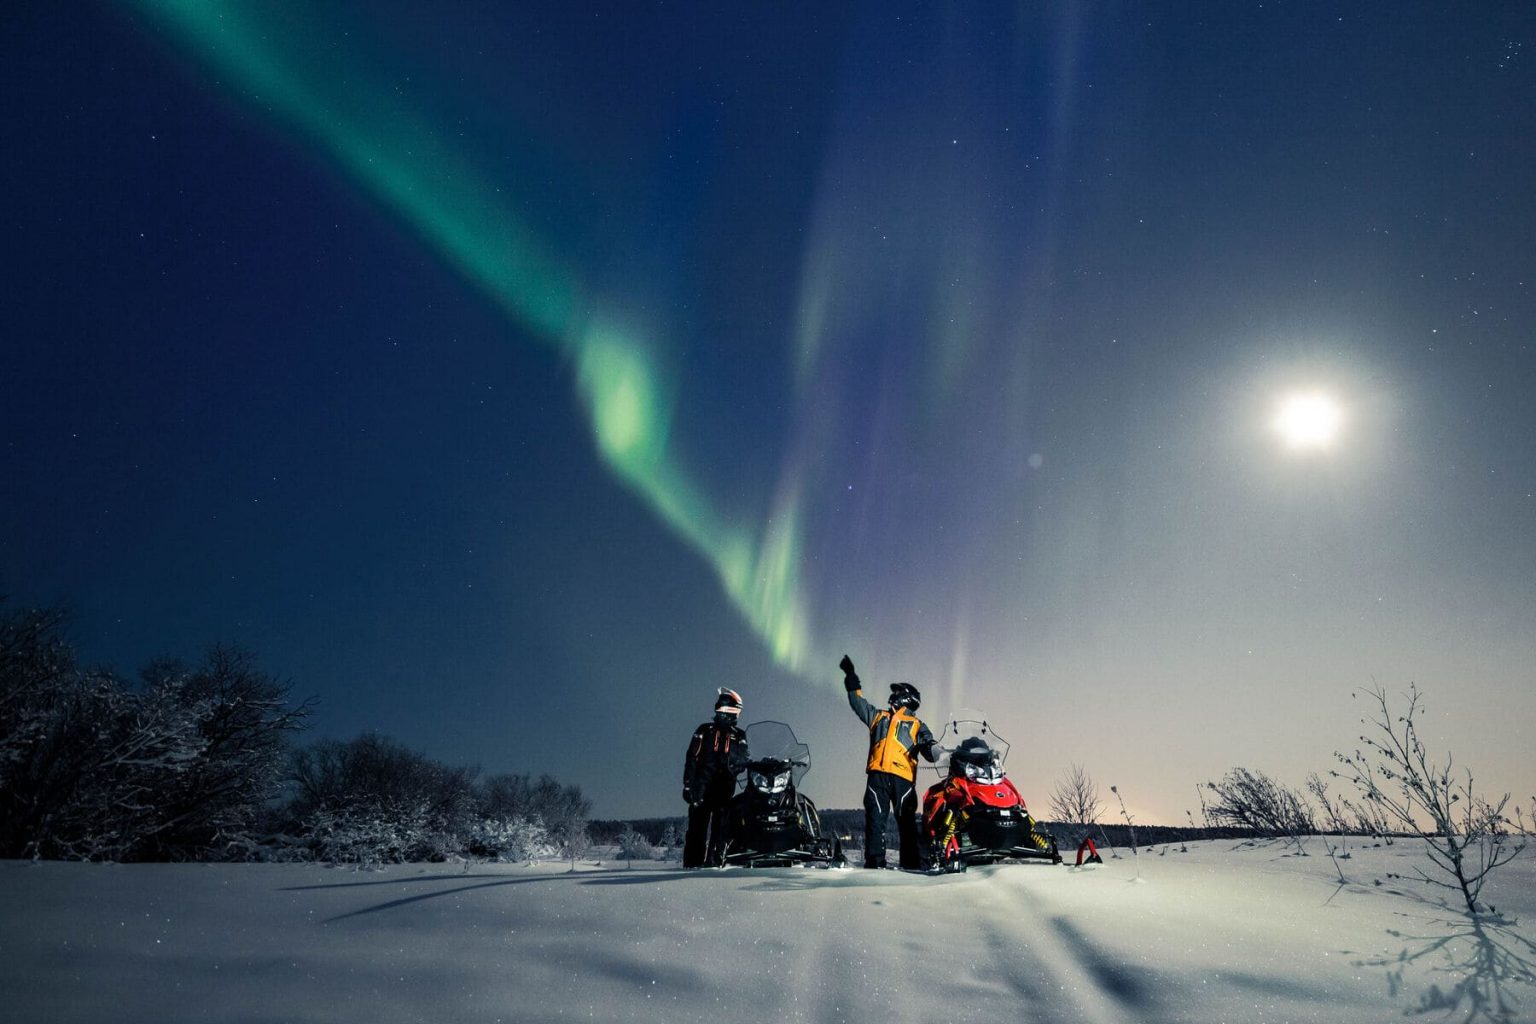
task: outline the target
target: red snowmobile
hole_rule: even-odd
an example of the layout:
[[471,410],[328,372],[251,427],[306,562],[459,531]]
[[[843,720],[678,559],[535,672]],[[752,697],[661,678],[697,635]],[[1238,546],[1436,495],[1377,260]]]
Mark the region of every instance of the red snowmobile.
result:
[[948,749],[947,764],[935,764],[945,777],[927,790],[923,804],[925,836],[932,845],[932,863],[943,872],[961,872],[969,865],[999,862],[1039,862],[1057,864],[1062,862],[1055,838],[1037,826],[1024,800],[1002,769],[1008,744],[989,729],[983,720],[957,720],[947,723],[939,744],[946,738],[960,739],[958,745]]

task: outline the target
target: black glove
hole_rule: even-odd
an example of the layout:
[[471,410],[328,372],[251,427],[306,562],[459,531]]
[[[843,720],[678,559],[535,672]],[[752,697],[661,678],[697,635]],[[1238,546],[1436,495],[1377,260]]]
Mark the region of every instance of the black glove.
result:
[[861,689],[861,683],[854,669],[854,665],[851,659],[845,654],[838,665],[845,672],[844,687],[849,693]]

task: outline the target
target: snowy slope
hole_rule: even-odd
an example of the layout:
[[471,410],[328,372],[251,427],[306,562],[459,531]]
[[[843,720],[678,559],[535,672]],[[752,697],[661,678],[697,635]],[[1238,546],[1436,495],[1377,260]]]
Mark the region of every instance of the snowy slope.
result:
[[[1529,849],[1486,893],[1505,921],[1476,933],[1465,916],[1428,901],[1429,890],[1385,877],[1421,861],[1415,843],[1355,850],[1341,887],[1320,839],[1311,840],[1309,858],[1221,841],[1143,851],[1082,871],[1039,865],[982,867],[962,876],[928,877],[887,871],[786,869],[682,872],[670,866],[475,866],[411,865],[370,873],[303,865],[97,865],[0,863],[0,1017],[20,1022],[323,1021],[847,1021],[1252,1022],[1426,1019],[1536,1021],[1536,857]],[[1512,1012],[1476,1003],[1497,990]]]

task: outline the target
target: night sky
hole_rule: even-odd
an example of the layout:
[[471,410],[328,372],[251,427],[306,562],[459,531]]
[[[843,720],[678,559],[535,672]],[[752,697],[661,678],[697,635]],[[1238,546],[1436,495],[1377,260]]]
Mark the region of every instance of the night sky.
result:
[[[683,747],[722,684],[744,693],[747,720],[787,720],[813,749],[807,792],[825,807],[857,806],[866,738],[843,698],[837,657],[852,654],[873,695],[902,678],[923,690],[925,719],[976,707],[1014,744],[1010,773],[1036,809],[1072,762],[1123,793],[1138,821],[1182,822],[1200,784],[1242,764],[1299,785],[1357,742],[1360,687],[1426,690],[1429,739],[1524,805],[1536,779],[1536,8],[1529,4],[1181,3],[763,4],[522,2],[222,3],[169,0],[68,4],[23,1],[0,13],[0,204],[6,266],[0,298],[0,590],[19,603],[69,603],[82,655],[130,673],[149,659],[234,640],[318,705],[310,738],[382,731],[438,759],[579,782],[602,817],[679,814]],[[1307,419],[1314,444],[1275,425],[1292,395],[1313,395],[1337,425]]]

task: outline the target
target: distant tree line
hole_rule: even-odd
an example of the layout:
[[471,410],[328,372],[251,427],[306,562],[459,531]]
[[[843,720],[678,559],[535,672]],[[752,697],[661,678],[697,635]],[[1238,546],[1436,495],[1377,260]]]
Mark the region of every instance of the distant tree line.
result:
[[[1518,806],[1510,807],[1510,793],[1495,797],[1478,790],[1471,770],[1455,768],[1452,754],[1436,755],[1425,746],[1419,728],[1425,713],[1424,694],[1413,684],[1396,700],[1378,685],[1355,693],[1368,709],[1356,749],[1334,753],[1340,767],[1324,777],[1312,772],[1304,790],[1294,789],[1258,770],[1239,766],[1197,788],[1204,825],[1197,825],[1189,810],[1189,838],[1232,837],[1285,842],[1300,856],[1307,856],[1306,840],[1319,836],[1342,885],[1350,883],[1343,864],[1351,859],[1350,838],[1370,837],[1377,846],[1405,838],[1419,839],[1430,866],[1415,865],[1409,877],[1460,899],[1470,916],[1496,916],[1496,910],[1481,900],[1488,877],[1520,855],[1536,831]],[[1085,769],[1074,764],[1051,794],[1051,809],[1077,834],[1109,838],[1119,828],[1100,824],[1097,788]],[[1183,846],[1182,830],[1161,829],[1162,839],[1141,829],[1148,846],[1171,840]],[[1119,800],[1134,854],[1137,832],[1116,786],[1109,787]],[[1330,792],[1330,779],[1344,782],[1345,791]]]
[[13,608],[0,599],[0,857],[102,860],[315,860],[364,864],[473,857],[516,860],[584,854],[590,803],[577,786],[563,785],[552,777],[505,774],[481,778],[477,768],[447,766],[377,734],[295,746],[313,703],[291,699],[290,687],[263,671],[248,651],[216,645],[194,666],[171,660],[153,662],[134,680],[79,663],[66,635],[67,616],[62,610]]

